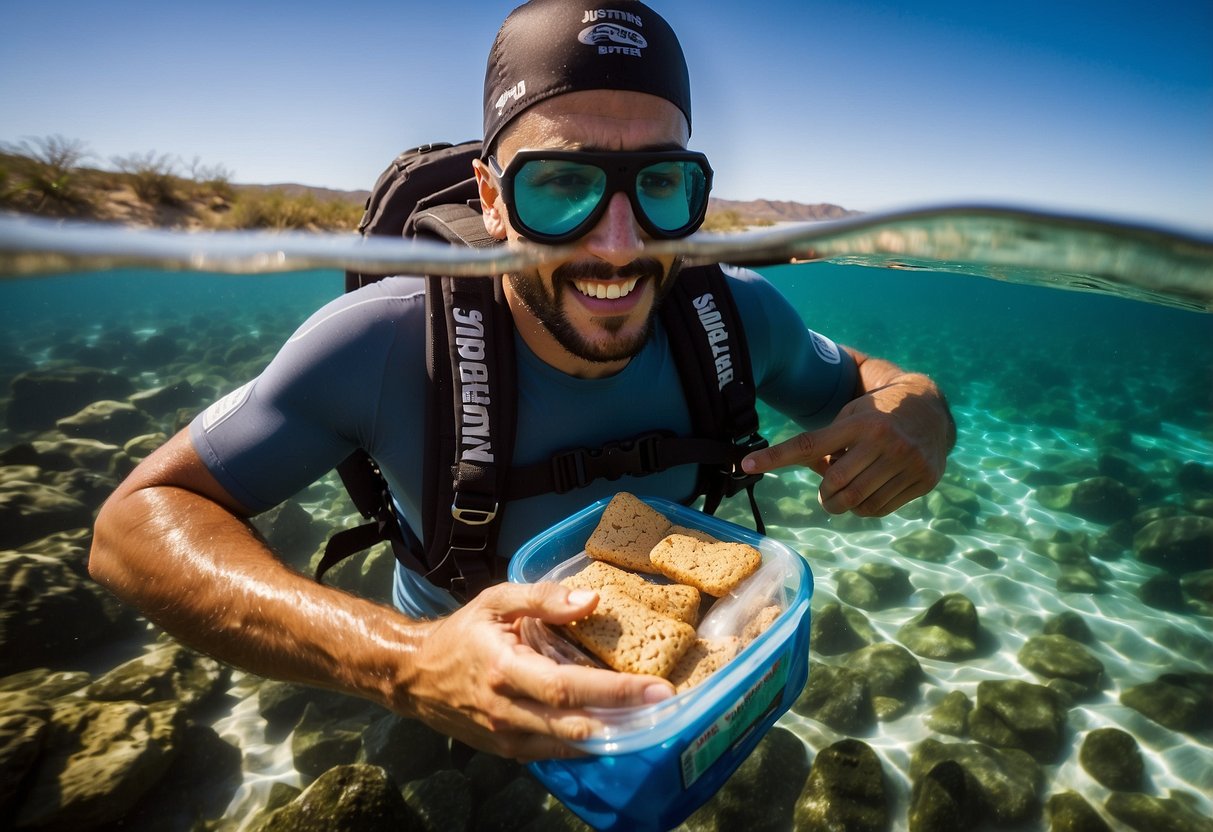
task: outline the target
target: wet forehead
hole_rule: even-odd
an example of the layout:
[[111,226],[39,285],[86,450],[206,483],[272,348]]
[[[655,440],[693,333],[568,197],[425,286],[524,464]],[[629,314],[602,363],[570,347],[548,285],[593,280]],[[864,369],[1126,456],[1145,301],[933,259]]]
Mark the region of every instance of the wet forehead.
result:
[[525,112],[503,133],[499,146],[498,160],[505,165],[516,151],[525,148],[544,148],[616,150],[633,150],[657,147],[686,147],[688,132],[684,116],[673,104],[661,98],[641,93],[610,91],[586,91],[559,96],[540,102]]

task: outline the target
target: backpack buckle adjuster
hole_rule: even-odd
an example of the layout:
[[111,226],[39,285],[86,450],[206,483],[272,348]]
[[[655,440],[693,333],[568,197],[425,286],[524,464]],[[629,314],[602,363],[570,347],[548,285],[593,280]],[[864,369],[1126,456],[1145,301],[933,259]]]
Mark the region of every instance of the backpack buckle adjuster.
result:
[[596,479],[616,480],[625,475],[644,476],[661,470],[658,448],[660,440],[667,434],[660,432],[646,433],[628,440],[610,442],[597,449],[580,448],[555,455],[552,460],[552,472],[555,493],[565,493],[576,488],[584,487]]
[[495,519],[500,504],[494,501],[491,508],[473,507],[464,507],[459,505],[461,494],[457,493],[451,505],[451,515],[457,521],[467,525],[486,525]]

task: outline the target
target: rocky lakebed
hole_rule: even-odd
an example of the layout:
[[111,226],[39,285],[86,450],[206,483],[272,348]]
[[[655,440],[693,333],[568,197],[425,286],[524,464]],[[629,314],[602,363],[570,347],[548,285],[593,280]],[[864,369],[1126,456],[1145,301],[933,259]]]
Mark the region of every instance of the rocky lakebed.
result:
[[[1199,424],[1175,425],[1158,412],[1144,422],[1104,418],[1092,428],[1079,390],[1063,419],[1041,402],[1007,401],[993,388],[973,388],[953,396],[962,435],[944,482],[935,492],[880,520],[828,516],[817,506],[812,474],[772,475],[760,486],[768,532],[804,554],[815,576],[809,680],[796,702],[727,784],[682,827],[687,830],[885,830],[1056,829],[1213,830],[1213,438]],[[180,645],[108,595],[86,574],[92,523],[100,504],[130,470],[204,406],[260,370],[298,319],[263,308],[250,320],[225,320],[180,309],[156,326],[53,327],[0,341],[0,827],[23,830],[586,830],[518,763],[459,748],[422,724],[346,696],[251,676]],[[261,533],[294,567],[310,571],[331,532],[359,520],[331,476],[254,521]],[[386,603],[393,562],[382,548],[342,563],[326,581]],[[749,507],[729,504],[721,515],[745,525]]]

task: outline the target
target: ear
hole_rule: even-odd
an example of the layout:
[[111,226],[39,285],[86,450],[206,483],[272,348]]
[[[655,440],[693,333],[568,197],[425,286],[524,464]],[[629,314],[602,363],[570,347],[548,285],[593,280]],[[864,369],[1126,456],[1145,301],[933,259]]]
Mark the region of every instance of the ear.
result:
[[481,159],[474,159],[473,164],[481,205],[483,222],[489,235],[498,240],[503,240],[507,238],[508,221],[505,215],[504,203],[500,199],[500,194],[495,184],[495,180],[486,164]]

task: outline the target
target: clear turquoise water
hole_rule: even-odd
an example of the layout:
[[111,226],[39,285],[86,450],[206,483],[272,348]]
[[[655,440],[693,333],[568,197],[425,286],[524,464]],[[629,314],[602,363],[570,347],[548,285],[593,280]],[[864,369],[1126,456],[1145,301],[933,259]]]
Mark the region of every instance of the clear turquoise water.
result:
[[[963,592],[977,604],[983,625],[999,635],[997,652],[966,664],[921,660],[929,680],[917,707],[863,737],[880,755],[895,798],[895,828],[905,828],[909,757],[917,743],[933,735],[922,716],[949,690],[973,693],[982,678],[1039,680],[1017,662],[1018,649],[1051,616],[1068,610],[1081,613],[1096,637],[1092,650],[1107,669],[1108,685],[1099,696],[1072,709],[1068,726],[1073,749],[1047,769],[1045,794],[1074,788],[1098,806],[1108,793],[1078,766],[1076,746],[1088,729],[1114,724],[1134,734],[1143,748],[1151,792],[1164,797],[1171,788],[1192,793],[1201,812],[1213,817],[1213,736],[1180,734],[1153,723],[1118,702],[1120,692],[1168,672],[1207,672],[1213,662],[1212,610],[1163,611],[1143,604],[1137,588],[1158,570],[1127,555],[1101,562],[1101,593],[1059,592],[1057,564],[1032,550],[1027,539],[1048,540],[1059,530],[1101,536],[1107,527],[1043,507],[1023,480],[1027,472],[1097,464],[1111,448],[1153,485],[1152,503],[1185,504],[1175,476],[1184,463],[1213,464],[1213,315],[1111,295],[1061,291],[1038,277],[1036,285],[957,273],[956,262],[939,262],[941,271],[820,263],[768,267],[763,272],[787,293],[810,326],[840,341],[932,375],[946,389],[955,410],[960,438],[949,465],[948,480],[980,494],[983,517],[1006,516],[1020,522],[1028,538],[975,528],[955,535],[958,552],[941,564],[903,558],[890,547],[896,536],[929,523],[918,503],[876,523],[826,519],[805,528],[774,524],[771,533],[793,544],[808,557],[816,579],[815,608],[836,599],[836,575],[866,562],[887,560],[909,570],[916,592],[904,606],[867,614],[880,636],[894,643],[899,626],[945,592]],[[130,269],[0,280],[0,397],[16,374],[62,361],[104,360],[115,344],[137,344],[158,333],[169,333],[184,345],[247,344],[238,372],[253,372],[309,313],[342,290],[337,270],[239,275]],[[265,743],[247,698],[214,723],[224,737],[243,746],[247,781],[228,811],[234,817],[251,815],[271,781],[299,782],[286,748]],[[790,714],[780,723],[800,736],[814,753],[842,736],[810,719]],[[140,390],[174,381],[181,364],[150,361],[127,370]],[[218,361],[193,372],[228,390],[246,379]],[[999,569],[984,569],[958,553],[988,547],[1003,558]],[[811,503],[817,480],[809,471],[782,474]],[[779,440],[791,431],[776,415],[767,413],[768,435]],[[725,507],[724,516],[747,523],[748,508]],[[0,425],[0,450],[20,438]],[[318,518],[336,523],[325,508],[314,506]]]

